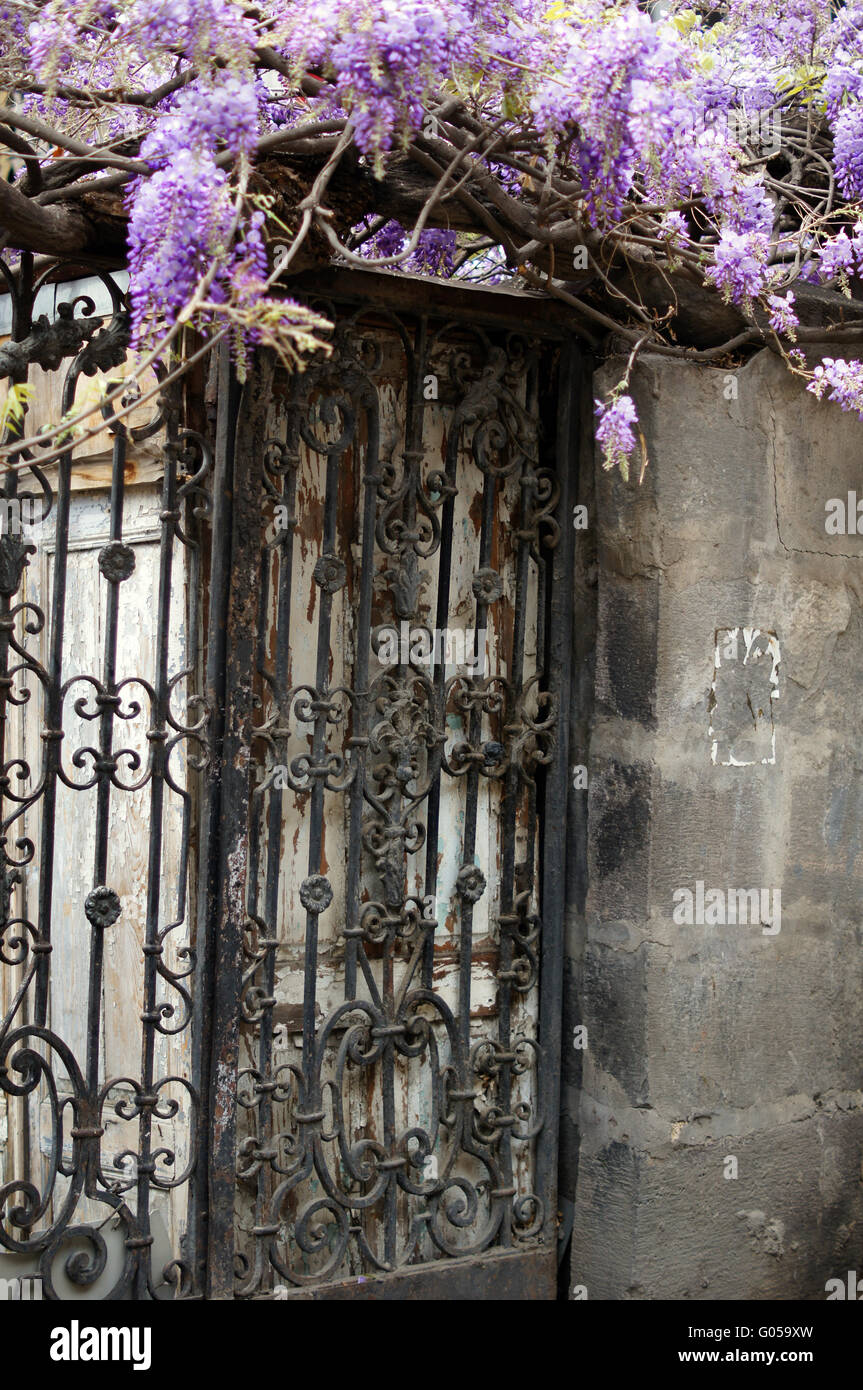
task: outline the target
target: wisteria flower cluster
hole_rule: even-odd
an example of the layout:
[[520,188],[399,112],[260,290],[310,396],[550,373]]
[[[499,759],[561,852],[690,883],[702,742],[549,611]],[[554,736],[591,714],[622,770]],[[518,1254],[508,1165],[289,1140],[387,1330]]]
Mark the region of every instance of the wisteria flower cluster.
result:
[[[414,247],[400,264],[402,269],[408,272],[445,277],[453,272],[457,240],[456,233],[442,229],[430,229],[421,231]],[[366,259],[387,260],[400,255],[409,242],[408,232],[396,220],[390,220],[362,242],[361,253]]]
[[767,238],[761,233],[724,230],[715,249],[715,264],[707,270],[707,278],[719,288],[727,302],[733,301],[748,307],[759,294],[766,283],[769,246]]
[[624,479],[628,478],[629,459],[636,447],[636,436],[634,428],[638,418],[635,404],[630,395],[621,394],[609,402],[595,401],[595,408],[598,418],[596,438],[604,457],[604,466],[608,469],[619,467]]
[[334,74],[332,100],[351,111],[356,143],[365,153],[377,155],[390,148],[395,135],[415,131],[422,121],[427,96],[448,72],[477,60],[482,50],[478,42],[476,5],[460,0],[378,0],[296,0],[283,7],[275,28],[279,39],[296,63],[318,65]]
[[814,368],[814,378],[807,388],[820,400],[826,393],[829,400],[835,401],[845,410],[856,411],[860,419],[863,420],[863,362],[825,357],[822,363]]

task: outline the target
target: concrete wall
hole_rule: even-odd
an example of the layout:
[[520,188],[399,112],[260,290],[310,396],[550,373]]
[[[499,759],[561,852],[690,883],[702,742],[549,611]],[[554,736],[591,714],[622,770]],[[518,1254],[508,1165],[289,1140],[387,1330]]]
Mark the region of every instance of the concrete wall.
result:
[[[589,760],[588,814],[576,807],[571,843],[568,1010],[564,1076],[563,1193],[575,1199],[569,1287],[592,1299],[824,1298],[826,1280],[863,1268],[863,967],[863,536],[825,534],[825,503],[863,485],[863,426],[807,393],[766,350],[732,374],[652,356],[640,360],[632,380],[650,456],[641,486],[595,467],[582,490],[594,507],[591,532],[579,536],[578,589],[582,645],[596,610],[596,678],[592,713],[584,689],[572,719],[575,761]],[[781,921],[772,922],[772,896],[755,924],[724,924],[717,905],[702,924],[675,920],[699,881],[710,891],[740,889],[781,891]],[[618,381],[623,364],[611,361],[593,383],[599,397]],[[576,1024],[587,1025],[587,1049],[571,1046]]]

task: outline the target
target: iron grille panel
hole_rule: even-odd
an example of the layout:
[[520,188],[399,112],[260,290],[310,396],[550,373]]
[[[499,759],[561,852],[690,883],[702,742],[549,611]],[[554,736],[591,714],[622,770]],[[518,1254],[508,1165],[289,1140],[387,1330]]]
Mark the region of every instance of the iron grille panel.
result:
[[546,619],[554,553],[561,537],[560,486],[542,430],[541,389],[556,370],[555,352],[539,343],[452,324],[359,315],[340,319],[330,360],[261,394],[238,445],[239,464],[260,489],[263,541],[253,582],[257,597],[254,707],[239,741],[249,763],[239,1056],[236,1245],[240,1296],[398,1270],[419,1263],[554,1242],[555,1214],[537,1183],[537,1147],[556,1133],[545,1109],[541,1068],[556,1067],[558,1035],[539,1037],[539,982],[542,953],[540,803],[559,728],[559,695],[549,687]]

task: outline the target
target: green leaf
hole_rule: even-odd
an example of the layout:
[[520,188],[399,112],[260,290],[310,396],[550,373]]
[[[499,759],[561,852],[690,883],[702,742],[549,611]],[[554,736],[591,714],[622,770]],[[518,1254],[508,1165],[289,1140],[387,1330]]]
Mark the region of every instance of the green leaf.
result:
[[6,431],[11,425],[18,426],[22,423],[27,410],[35,395],[35,388],[25,383],[11,385],[8,389],[5,401],[0,408],[0,431]]

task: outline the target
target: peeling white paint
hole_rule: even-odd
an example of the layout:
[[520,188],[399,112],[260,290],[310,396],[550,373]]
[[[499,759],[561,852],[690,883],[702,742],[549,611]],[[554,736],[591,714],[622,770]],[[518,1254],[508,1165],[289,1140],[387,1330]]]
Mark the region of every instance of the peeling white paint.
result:
[[[711,685],[711,716],[708,732],[711,743],[711,760],[714,765],[742,767],[757,765],[774,765],[776,761],[776,730],[773,718],[773,704],[779,697],[779,672],[781,657],[779,642],[774,632],[752,627],[717,629],[715,636],[713,679]],[[747,692],[747,702],[756,734],[763,745],[769,727],[768,752],[760,757],[738,757],[734,751],[735,737],[721,737],[716,725],[717,710],[724,714],[725,685],[720,680],[721,669],[736,666],[753,670],[770,660],[766,708],[759,703],[756,708]],[[758,721],[766,721],[762,727]]]

